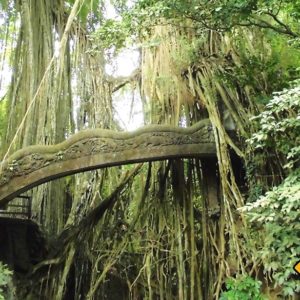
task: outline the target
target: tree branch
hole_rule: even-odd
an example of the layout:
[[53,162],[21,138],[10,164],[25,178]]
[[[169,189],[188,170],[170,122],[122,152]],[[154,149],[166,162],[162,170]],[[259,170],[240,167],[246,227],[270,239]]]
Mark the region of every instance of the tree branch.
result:
[[122,76],[118,77],[113,77],[111,76],[107,77],[107,81],[111,83],[112,85],[112,93],[114,93],[119,90],[127,84],[137,80],[139,78],[141,70],[139,68],[135,70],[129,76],[123,77]]
[[299,37],[299,35],[293,32],[290,27],[281,21],[277,16],[277,15],[270,12],[267,12],[267,15],[271,16],[275,22],[276,22],[281,26],[284,28],[285,28],[286,32],[295,37]]

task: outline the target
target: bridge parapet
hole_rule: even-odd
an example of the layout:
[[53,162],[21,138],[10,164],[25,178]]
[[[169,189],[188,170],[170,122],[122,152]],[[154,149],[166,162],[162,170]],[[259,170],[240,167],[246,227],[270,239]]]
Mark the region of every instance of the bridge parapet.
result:
[[27,147],[16,152],[6,160],[1,163],[0,168],[0,205],[8,202],[19,194],[45,182],[69,175],[103,167],[146,161],[150,161],[166,159],[174,157],[202,157],[215,155],[215,146],[214,137],[209,120],[202,120],[193,126],[188,128],[182,128],[160,125],[156,125],[146,126],[133,132],[117,132],[109,130],[97,129],[91,129],[82,131],[75,134],[65,141],[56,145],[37,145]]

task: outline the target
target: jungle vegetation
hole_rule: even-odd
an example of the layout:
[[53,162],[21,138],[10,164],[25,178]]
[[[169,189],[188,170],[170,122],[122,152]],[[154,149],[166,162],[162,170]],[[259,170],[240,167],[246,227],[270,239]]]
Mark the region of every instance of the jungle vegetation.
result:
[[[217,159],[178,159],[103,169],[71,176],[39,186],[32,191],[34,216],[49,240],[49,254],[25,276],[14,274],[17,299],[287,299],[296,299],[300,292],[299,278],[292,268],[300,256],[300,1],[296,0],[110,0],[0,0],[0,8],[0,75],[0,152],[2,159],[23,147],[36,144],[48,145],[59,143],[74,133],[87,128],[125,129],[116,111],[117,99],[123,98],[131,113],[139,101],[144,124],[168,124],[176,126],[190,126],[204,118],[210,118],[216,142]],[[126,49],[138,52],[138,66],[129,76],[118,76],[107,72],[109,64],[118,63],[118,56]],[[0,295],[10,271],[0,271]],[[234,139],[227,129],[229,120],[236,134]],[[214,185],[216,194],[212,196],[207,187]],[[215,177],[215,182],[210,182],[208,174]]]

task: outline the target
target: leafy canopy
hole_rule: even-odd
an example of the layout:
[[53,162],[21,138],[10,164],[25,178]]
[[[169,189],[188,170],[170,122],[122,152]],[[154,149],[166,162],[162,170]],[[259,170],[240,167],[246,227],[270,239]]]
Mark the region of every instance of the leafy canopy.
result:
[[265,0],[218,0],[214,1],[208,0],[193,0],[189,1],[179,0],[166,0],[160,1],[146,0],[138,1],[136,9],[140,14],[148,12],[147,16],[160,16],[168,19],[181,17],[188,18],[209,29],[214,29],[219,31],[224,30],[228,30],[235,26],[257,26],[261,28],[266,28],[271,29],[279,33],[285,34],[295,38],[299,38],[299,34],[297,22],[300,16],[300,1],[286,0],[281,1],[273,0],[269,1]]

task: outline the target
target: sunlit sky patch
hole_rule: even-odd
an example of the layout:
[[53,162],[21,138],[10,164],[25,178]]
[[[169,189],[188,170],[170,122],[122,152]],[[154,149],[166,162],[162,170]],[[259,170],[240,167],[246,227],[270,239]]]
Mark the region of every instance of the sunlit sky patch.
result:
[[[144,125],[144,120],[142,108],[142,103],[140,97],[139,91],[137,89],[131,90],[125,87],[123,90],[117,92],[112,95],[113,101],[113,106],[115,111],[114,118],[124,130],[133,130]],[[140,56],[139,51],[131,47],[121,50],[116,56],[112,57],[105,67],[105,72],[110,76],[115,78],[122,77],[127,77],[131,75],[139,66],[139,60]],[[109,1],[106,1],[106,17],[112,19],[118,19],[120,18],[114,8]],[[134,1],[128,1],[131,5]]]

